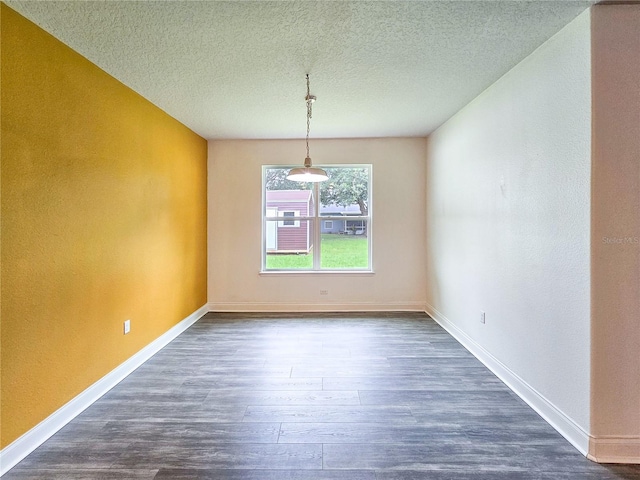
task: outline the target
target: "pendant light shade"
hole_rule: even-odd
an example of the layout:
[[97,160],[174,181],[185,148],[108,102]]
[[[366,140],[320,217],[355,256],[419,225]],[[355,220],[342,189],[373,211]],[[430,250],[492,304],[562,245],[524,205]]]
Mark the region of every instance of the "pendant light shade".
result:
[[302,182],[319,182],[324,181],[328,179],[327,173],[323,169],[311,166],[311,160],[308,156],[305,160],[305,166],[292,169],[289,172],[287,179],[290,180]]
[[320,168],[313,167],[309,152],[309,144],[310,122],[312,115],[312,105],[315,101],[316,97],[310,94],[309,74],[306,75],[307,87],[307,95],[305,99],[307,106],[307,119],[306,142],[306,157],[304,163],[304,167],[295,168],[290,170],[286,178],[289,180],[301,182],[319,182],[327,180],[328,178],[326,171]]

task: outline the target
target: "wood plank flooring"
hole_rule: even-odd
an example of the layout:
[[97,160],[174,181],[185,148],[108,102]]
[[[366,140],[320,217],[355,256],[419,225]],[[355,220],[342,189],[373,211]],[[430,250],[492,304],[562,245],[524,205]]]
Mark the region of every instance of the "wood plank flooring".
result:
[[640,479],[640,466],[603,466],[588,461],[441,328],[424,314],[341,314],[275,315],[208,314],[6,474],[4,479],[101,480],[121,479],[142,480],[483,480]]

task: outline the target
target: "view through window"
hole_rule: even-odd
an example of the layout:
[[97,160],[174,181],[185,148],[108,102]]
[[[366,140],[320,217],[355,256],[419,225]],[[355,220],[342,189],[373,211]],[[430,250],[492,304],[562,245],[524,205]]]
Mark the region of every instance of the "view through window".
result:
[[371,270],[371,165],[335,165],[324,168],[329,178],[326,182],[312,183],[296,182],[285,179],[290,167],[263,167],[263,271],[283,270],[304,271],[327,270]]

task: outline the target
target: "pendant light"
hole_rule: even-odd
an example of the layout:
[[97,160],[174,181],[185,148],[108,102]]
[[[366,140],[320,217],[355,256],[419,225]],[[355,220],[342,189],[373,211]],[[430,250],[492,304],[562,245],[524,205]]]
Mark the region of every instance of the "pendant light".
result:
[[309,74],[306,75],[307,89],[307,94],[305,98],[307,106],[307,119],[306,142],[306,157],[304,163],[304,167],[295,168],[290,170],[286,178],[290,180],[301,182],[319,182],[327,180],[328,178],[326,171],[320,168],[312,167],[312,164],[309,152],[309,143],[310,121],[312,114],[312,105],[315,101],[316,97],[310,94]]

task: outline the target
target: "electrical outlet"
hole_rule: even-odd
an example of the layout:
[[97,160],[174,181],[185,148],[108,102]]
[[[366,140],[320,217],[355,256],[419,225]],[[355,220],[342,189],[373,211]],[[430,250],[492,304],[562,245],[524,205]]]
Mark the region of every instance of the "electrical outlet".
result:
[[128,334],[130,331],[130,320],[126,320],[124,323],[124,334]]
[[329,294],[328,290],[320,290],[320,295],[327,296]]
[[485,312],[483,311],[481,311],[480,314],[480,323],[485,324],[486,322],[485,316]]

